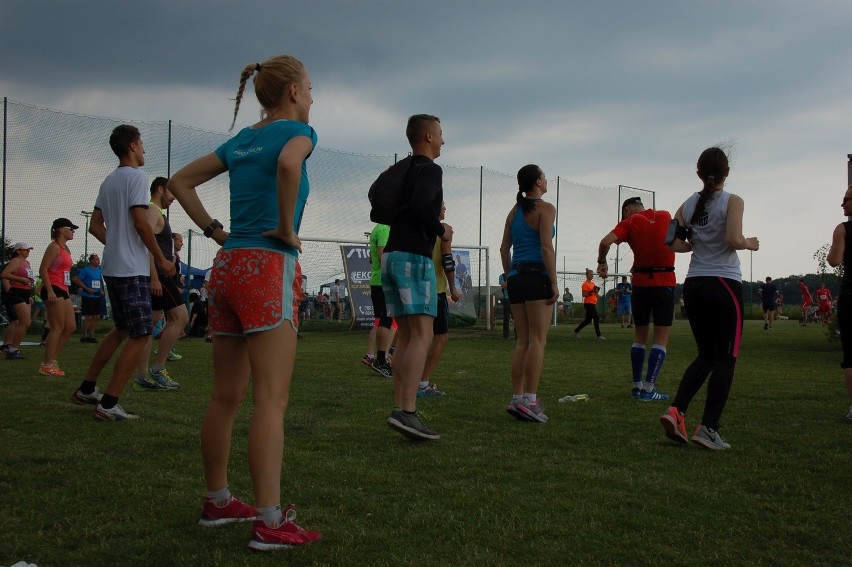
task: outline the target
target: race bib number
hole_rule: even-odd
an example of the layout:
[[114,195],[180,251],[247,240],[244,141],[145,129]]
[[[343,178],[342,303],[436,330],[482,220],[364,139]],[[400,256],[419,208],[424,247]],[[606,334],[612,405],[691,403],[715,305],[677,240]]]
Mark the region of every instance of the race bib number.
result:
[[92,280],[90,287],[95,291],[99,291],[101,287],[101,283],[100,280]]
[[69,286],[71,283],[70,277],[70,273],[69,271],[65,271],[64,274],[64,285]]
[[35,276],[34,272],[31,268],[27,268],[26,270],[28,279],[35,281]]

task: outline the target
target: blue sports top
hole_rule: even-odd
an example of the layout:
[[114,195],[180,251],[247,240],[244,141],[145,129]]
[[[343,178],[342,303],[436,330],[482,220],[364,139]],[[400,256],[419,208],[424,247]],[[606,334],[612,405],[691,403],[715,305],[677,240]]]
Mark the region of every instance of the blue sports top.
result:
[[[230,178],[230,235],[224,245],[224,249],[249,248],[259,248],[285,252],[298,257],[298,251],[276,238],[262,236],[262,232],[274,229],[278,224],[277,164],[282,148],[292,139],[302,135],[310,139],[313,151],[316,146],[317,136],[312,127],[303,122],[283,120],[278,120],[260,128],[246,127],[214,151],[217,156],[227,168]],[[298,234],[304,209],[310,191],[306,163],[303,162],[293,222],[294,229]]]
[[[516,213],[512,221],[511,229],[512,247],[512,264],[521,263],[538,263],[543,264],[544,260],[541,251],[541,242],[539,232],[536,228],[531,227],[526,221],[524,217],[524,213],[519,204],[516,208]],[[552,227],[552,235],[555,236],[555,227]],[[514,269],[509,273],[515,273]]]
[[79,279],[86,287],[94,289],[97,293],[90,293],[82,289],[79,290],[79,295],[83,297],[94,298],[100,297],[102,277],[102,271],[101,267],[95,267],[88,265],[78,271],[77,276]]

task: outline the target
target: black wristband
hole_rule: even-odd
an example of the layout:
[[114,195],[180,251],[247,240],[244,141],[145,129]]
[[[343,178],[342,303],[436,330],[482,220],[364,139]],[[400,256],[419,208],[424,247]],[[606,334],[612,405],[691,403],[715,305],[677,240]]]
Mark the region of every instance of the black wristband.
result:
[[208,238],[212,238],[212,236],[216,229],[223,229],[223,225],[216,219],[214,219],[203,232],[203,235]]
[[601,264],[606,264],[606,261],[604,260],[600,260],[599,258],[598,262],[599,266]]

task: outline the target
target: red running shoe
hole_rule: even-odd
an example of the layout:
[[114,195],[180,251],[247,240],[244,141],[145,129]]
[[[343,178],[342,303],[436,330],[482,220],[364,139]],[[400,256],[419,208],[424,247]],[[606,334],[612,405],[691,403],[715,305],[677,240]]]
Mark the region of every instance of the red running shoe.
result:
[[685,427],[685,421],[684,417],[677,408],[671,405],[660,418],[660,422],[664,429],[667,437],[679,443],[688,443],[688,440]]
[[320,540],[323,535],[318,531],[304,530],[293,522],[296,516],[294,505],[290,504],[282,510],[284,520],[281,525],[276,528],[270,528],[261,520],[254,521],[252,531],[252,537],[248,545],[250,549],[258,551],[269,551],[307,545]]
[[255,507],[246,504],[237,498],[232,497],[228,504],[222,507],[218,507],[211,499],[205,498],[199,524],[203,526],[210,527],[219,526],[235,522],[251,521],[256,520],[259,515]]

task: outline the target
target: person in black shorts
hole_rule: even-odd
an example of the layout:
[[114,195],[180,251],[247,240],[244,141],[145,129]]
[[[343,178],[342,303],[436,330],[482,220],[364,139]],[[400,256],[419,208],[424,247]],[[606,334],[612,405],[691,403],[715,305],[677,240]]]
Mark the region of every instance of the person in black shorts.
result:
[[[166,322],[159,339],[159,344],[153,363],[148,367],[148,361],[153,340],[149,338],[145,349],[137,365],[135,381],[141,388],[175,390],[181,387],[180,383],[172,379],[170,374],[165,368],[166,359],[175,360],[171,352],[188,321],[189,315],[184,305],[176,276],[169,276],[161,270],[154,270],[152,265],[152,275],[157,274],[151,279],[153,321],[160,320],[160,312],[164,313]],[[156,241],[164,256],[173,264],[175,256],[173,233],[166,212],[175,197],[166,189],[167,179],[163,177],[156,177],[150,187],[151,198],[147,213],[147,217],[152,226]]]
[[764,314],[764,330],[772,330],[777,308],[777,300],[779,296],[779,292],[777,288],[772,282],[772,278],[767,276],[764,283],[758,289],[758,294],[761,299],[762,307]]
[[72,280],[79,289],[79,293],[81,300],[81,313],[84,318],[82,329],[83,334],[79,342],[90,343],[98,343],[94,335],[101,316],[101,299],[103,287],[102,276],[100,265],[100,257],[94,253],[89,255],[89,264],[77,272]]
[[[435,271],[438,295],[437,302],[437,313],[433,323],[433,337],[424,367],[423,374],[417,392],[417,397],[438,397],[446,395],[431,380],[431,376],[440,359],[448,340],[449,316],[448,291],[453,301],[457,302],[462,296],[455,283],[455,262],[452,255],[452,240],[442,240],[439,236],[434,245],[432,258]],[[439,219],[443,222],[446,208],[443,202]]]

